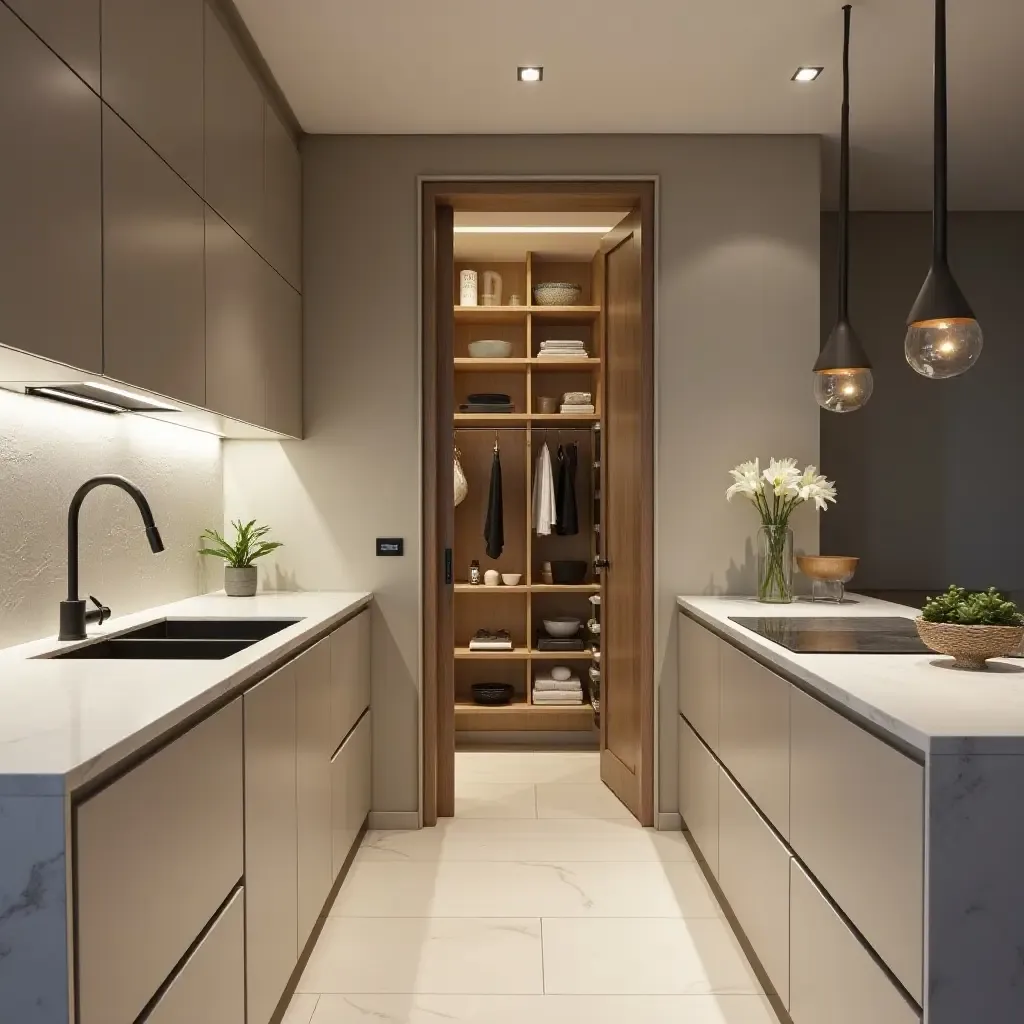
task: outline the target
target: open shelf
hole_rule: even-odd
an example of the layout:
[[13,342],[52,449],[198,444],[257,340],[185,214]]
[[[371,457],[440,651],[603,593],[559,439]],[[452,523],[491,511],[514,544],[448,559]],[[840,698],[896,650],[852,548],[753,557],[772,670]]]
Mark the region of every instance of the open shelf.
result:
[[578,651],[544,651],[532,649],[530,661],[560,661],[581,660],[592,661],[592,653],[590,650]]
[[498,358],[455,357],[454,363],[456,372],[524,372],[531,363],[530,359],[520,357]]
[[601,359],[596,357],[578,358],[544,358],[534,357],[526,361],[534,371],[541,370],[547,371],[570,372],[579,368],[595,368],[601,366]]
[[464,306],[454,305],[454,315],[456,322],[490,324],[498,323],[502,324],[515,323],[525,320],[528,313],[528,306]]
[[456,593],[470,593],[494,595],[495,594],[499,595],[503,593],[525,593],[529,592],[529,586],[525,584],[521,584],[514,586],[510,586],[502,584],[498,586],[487,586],[484,584],[471,584],[467,582],[455,583],[454,588]]
[[481,714],[508,714],[530,710],[532,706],[526,703],[522,697],[516,697],[508,704],[496,706],[480,705],[473,702],[461,702],[457,701],[455,705],[456,713],[469,711]]
[[512,593],[559,593],[563,594],[580,593],[600,593],[601,584],[562,585],[536,584],[522,584],[515,586],[502,585],[491,587],[481,584],[472,584],[465,582],[461,582],[454,584],[455,593],[470,593],[492,595],[498,595]]
[[533,413],[455,413],[454,418],[455,425],[524,425],[532,423],[553,426],[563,424],[598,423],[602,417],[598,413],[574,414],[555,413],[551,414]]
[[597,318],[601,311],[601,307],[596,305],[575,305],[573,306],[533,306],[527,307],[532,316],[539,321],[568,321],[589,322]]

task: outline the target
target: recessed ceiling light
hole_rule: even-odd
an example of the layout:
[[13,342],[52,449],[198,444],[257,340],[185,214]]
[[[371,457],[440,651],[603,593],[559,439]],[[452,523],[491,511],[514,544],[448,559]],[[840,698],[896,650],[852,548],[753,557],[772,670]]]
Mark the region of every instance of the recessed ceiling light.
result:
[[807,83],[815,81],[823,71],[823,67],[802,66],[798,68],[792,77],[792,81],[803,83]]
[[542,66],[520,66],[517,70],[517,77],[518,81],[532,83],[543,81],[543,72],[544,70]]

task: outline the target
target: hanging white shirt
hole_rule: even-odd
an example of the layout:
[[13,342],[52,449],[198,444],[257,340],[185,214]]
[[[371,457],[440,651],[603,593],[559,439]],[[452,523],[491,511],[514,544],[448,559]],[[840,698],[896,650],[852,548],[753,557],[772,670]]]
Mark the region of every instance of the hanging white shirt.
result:
[[533,526],[538,536],[547,536],[551,534],[552,528],[557,522],[556,499],[550,452],[546,442],[537,458],[533,489]]

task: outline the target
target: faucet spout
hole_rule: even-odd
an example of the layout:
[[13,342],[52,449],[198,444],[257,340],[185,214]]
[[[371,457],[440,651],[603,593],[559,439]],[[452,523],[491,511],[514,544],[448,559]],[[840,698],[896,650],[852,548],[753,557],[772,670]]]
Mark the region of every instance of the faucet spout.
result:
[[97,487],[105,485],[115,486],[126,492],[135,502],[143,522],[148,542],[153,553],[164,551],[164,545],[147,499],[139,487],[123,476],[115,475],[101,475],[92,478],[81,485],[71,500],[68,517],[68,597],[60,606],[60,640],[80,640],[86,638],[86,624],[89,620],[85,602],[79,598],[79,521],[81,507],[86,496]]

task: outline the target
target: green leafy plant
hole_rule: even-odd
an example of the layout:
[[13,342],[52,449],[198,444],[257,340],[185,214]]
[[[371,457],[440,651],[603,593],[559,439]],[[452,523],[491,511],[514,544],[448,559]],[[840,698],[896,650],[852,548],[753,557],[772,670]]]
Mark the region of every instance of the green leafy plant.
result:
[[205,530],[201,538],[210,545],[200,549],[200,554],[221,558],[232,568],[245,568],[250,566],[258,559],[283,546],[280,542],[262,540],[270,531],[270,526],[256,526],[256,519],[244,524],[239,520],[230,523],[236,532],[235,543],[229,543],[217,530]]
[[922,610],[922,617],[928,622],[964,625],[995,626],[1024,626],[1024,618],[1014,602],[1008,600],[994,588],[978,592],[971,592],[952,584],[945,593],[935,598],[929,598]]

